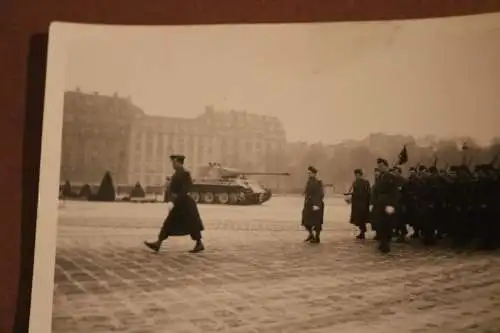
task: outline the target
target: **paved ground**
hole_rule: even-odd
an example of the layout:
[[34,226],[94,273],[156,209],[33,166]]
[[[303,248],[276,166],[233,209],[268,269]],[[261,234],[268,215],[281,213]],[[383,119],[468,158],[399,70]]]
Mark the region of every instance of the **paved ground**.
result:
[[205,233],[207,252],[196,255],[185,253],[193,246],[188,238],[174,238],[160,254],[151,254],[141,244],[144,239],[154,239],[162,221],[165,208],[163,204],[128,204],[64,203],[60,209],[59,234],[56,266],[53,332],[90,333],[118,332],[137,333],[231,332],[235,333],[258,332],[264,333],[325,332],[359,333],[448,332],[500,332],[500,254],[456,254],[446,250],[404,245],[395,246],[392,254],[385,256],[376,253],[374,241],[353,241],[354,232],[347,222],[348,208],[340,200],[328,202],[324,236],[320,245],[302,244],[303,234],[298,226],[301,204],[300,198],[275,198],[266,205],[254,207],[200,206],[207,229]]

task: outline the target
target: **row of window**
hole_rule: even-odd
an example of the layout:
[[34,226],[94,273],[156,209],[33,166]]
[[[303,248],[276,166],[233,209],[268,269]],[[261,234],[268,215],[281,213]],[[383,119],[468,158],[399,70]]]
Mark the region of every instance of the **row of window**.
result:
[[246,141],[235,138],[235,140],[228,140],[206,139],[198,137],[171,137],[163,135],[161,136],[142,136],[137,140],[135,142],[135,150],[140,151],[144,150],[151,152],[156,149],[157,153],[166,150],[170,151],[176,147],[184,147],[194,149],[195,146],[200,147],[206,147],[205,150],[211,147],[218,147],[222,150],[231,149],[243,149],[248,151],[257,150],[271,150],[278,149],[280,142],[276,141]]
[[227,128],[230,129],[238,129],[238,131],[253,132],[280,132],[284,129],[279,121],[273,121],[258,119],[255,121],[235,120],[228,117],[222,117],[219,119],[200,118],[190,119],[171,119],[167,118],[151,119],[146,117],[139,123],[137,123],[137,127],[146,132],[154,132],[159,130],[163,132],[168,131],[194,133],[192,132],[216,130]]

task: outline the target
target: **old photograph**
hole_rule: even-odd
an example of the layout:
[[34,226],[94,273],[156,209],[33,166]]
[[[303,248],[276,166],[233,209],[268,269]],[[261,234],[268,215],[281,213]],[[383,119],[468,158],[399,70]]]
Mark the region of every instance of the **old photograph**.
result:
[[369,22],[182,26],[110,26],[55,22],[50,30],[36,248],[30,332],[78,333],[313,332],[499,332],[500,326],[500,98],[500,14],[490,14],[436,19]]

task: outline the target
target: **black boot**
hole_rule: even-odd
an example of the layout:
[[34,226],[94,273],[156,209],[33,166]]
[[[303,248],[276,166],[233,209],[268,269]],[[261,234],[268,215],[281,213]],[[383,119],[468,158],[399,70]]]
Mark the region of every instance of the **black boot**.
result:
[[305,242],[310,242],[314,240],[314,236],[312,232],[310,232],[308,236],[304,241]]
[[383,253],[389,253],[390,251],[390,247],[389,243],[385,242],[381,242],[379,245],[378,250]]
[[320,231],[316,231],[316,233],[311,241],[311,243],[318,244],[320,243]]
[[159,241],[154,242],[150,242],[144,241],[145,246],[146,246],[150,249],[157,253],[159,252],[161,246],[161,242]]
[[196,241],[195,247],[191,250],[188,252],[193,253],[198,253],[204,251],[205,249],[203,242],[200,240],[198,241]]

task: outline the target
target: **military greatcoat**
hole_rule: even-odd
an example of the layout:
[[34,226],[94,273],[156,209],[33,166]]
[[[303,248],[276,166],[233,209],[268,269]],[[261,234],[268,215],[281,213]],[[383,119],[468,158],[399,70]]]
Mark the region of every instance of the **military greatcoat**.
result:
[[359,226],[363,225],[370,220],[370,209],[369,211],[371,193],[371,189],[369,181],[365,179],[356,179],[352,185],[351,204],[351,208],[350,223]]
[[[304,193],[304,204],[302,212],[302,225],[307,228],[321,228],[324,218],[324,193],[323,184],[321,180],[314,178],[309,178],[307,182],[306,187]],[[319,210],[314,210],[314,206],[319,207]]]
[[184,169],[176,170],[172,177],[167,191],[168,199],[175,205],[169,213],[165,220],[162,232],[163,236],[177,236],[192,235],[204,230],[204,226],[195,201],[189,196],[189,192],[192,185],[192,179],[190,173]]

